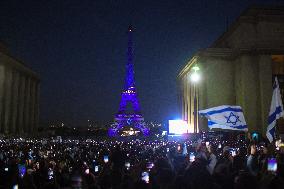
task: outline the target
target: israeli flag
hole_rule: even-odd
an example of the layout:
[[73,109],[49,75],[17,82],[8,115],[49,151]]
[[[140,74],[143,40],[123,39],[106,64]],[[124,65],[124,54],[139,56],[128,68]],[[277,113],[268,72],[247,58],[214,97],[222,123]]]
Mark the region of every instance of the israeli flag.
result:
[[215,128],[231,130],[236,130],[247,131],[248,129],[243,113],[242,108],[239,106],[222,105],[224,106],[220,106],[207,109],[199,111],[199,114],[206,117],[208,120],[208,127],[211,129]]
[[277,77],[275,77],[275,81],[273,85],[273,91],[272,100],[270,108],[270,111],[268,119],[268,125],[266,135],[270,142],[271,142],[274,140],[275,136],[275,130],[276,120],[284,116],[283,107],[281,96],[278,82]]

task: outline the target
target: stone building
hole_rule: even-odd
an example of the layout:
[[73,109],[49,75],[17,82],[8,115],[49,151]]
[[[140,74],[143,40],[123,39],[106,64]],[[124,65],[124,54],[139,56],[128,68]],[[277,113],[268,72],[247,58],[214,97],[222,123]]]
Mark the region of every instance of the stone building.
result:
[[[193,127],[194,119],[193,113],[194,107],[194,85],[196,86],[197,98],[197,105],[199,110],[222,105],[240,105],[243,109],[246,120],[250,131],[256,131],[265,135],[272,94],[272,86],[275,75],[279,79],[281,91],[284,87],[284,7],[251,7],[244,11],[230,27],[208,48],[199,51],[191,58],[180,72],[178,76],[179,90],[179,94],[182,112],[182,118],[188,122],[191,128]],[[193,72],[192,68],[196,65],[200,68],[201,80],[197,84],[193,84],[190,80],[190,76]],[[208,130],[206,119],[198,117],[197,121],[199,130]]]
[[0,43],[0,133],[7,135],[24,135],[22,134],[30,135],[36,133],[38,125],[39,115],[39,84],[40,80],[38,75],[30,69],[25,66],[18,60],[12,57],[5,46]]

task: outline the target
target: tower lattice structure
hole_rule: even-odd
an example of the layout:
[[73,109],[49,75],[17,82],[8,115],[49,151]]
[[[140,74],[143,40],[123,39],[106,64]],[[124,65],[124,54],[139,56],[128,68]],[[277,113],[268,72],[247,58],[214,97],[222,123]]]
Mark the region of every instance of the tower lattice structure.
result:
[[121,94],[121,99],[118,113],[115,115],[114,122],[109,130],[109,136],[116,136],[123,127],[127,126],[132,127],[138,129],[145,135],[149,135],[149,129],[146,127],[143,116],[142,116],[139,102],[135,85],[134,73],[133,54],[133,43],[132,39],[133,29],[130,25],[127,32],[128,38],[127,59],[126,70],[125,83],[124,88]]

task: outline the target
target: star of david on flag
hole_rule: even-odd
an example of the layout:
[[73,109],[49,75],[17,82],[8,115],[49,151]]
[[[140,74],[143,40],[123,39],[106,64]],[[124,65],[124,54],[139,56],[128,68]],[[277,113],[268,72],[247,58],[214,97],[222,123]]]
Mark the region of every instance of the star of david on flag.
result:
[[268,119],[268,125],[266,135],[270,142],[271,142],[274,140],[275,136],[275,130],[276,120],[283,116],[284,114],[283,110],[283,106],[282,102],[281,95],[278,82],[277,77],[275,77],[275,81],[273,87],[273,94],[271,104],[270,111]]
[[224,106],[220,106],[207,109],[203,110],[200,110],[199,113],[201,116],[205,116],[208,120],[208,127],[211,129],[215,128],[231,130],[236,130],[247,131],[248,129],[243,113],[242,108],[239,106],[222,105]]

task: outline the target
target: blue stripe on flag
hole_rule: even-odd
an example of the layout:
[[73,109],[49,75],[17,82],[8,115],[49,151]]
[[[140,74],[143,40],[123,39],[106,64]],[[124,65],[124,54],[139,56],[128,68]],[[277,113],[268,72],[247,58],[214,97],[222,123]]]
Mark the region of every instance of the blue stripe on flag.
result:
[[215,110],[204,113],[200,113],[200,115],[212,115],[218,113],[220,113],[228,111],[239,112],[243,112],[242,109],[236,108],[227,107],[228,108],[221,109],[219,110]]
[[275,127],[274,127],[270,129],[269,132],[274,139],[275,135]]
[[247,125],[240,125],[236,127],[232,127],[232,128],[239,129],[244,129],[248,128]]
[[208,120],[208,126],[210,126],[218,123]]
[[278,106],[274,112],[270,115],[269,116],[268,121],[268,125],[269,125],[274,121],[276,120],[276,115],[282,112],[281,106]]
[[208,126],[215,124],[218,124],[212,121],[208,120]]
[[[235,127],[231,126],[224,125],[224,127],[230,127],[236,129],[244,129],[248,128],[247,125],[240,125]],[[208,120],[208,127],[212,126],[216,124],[221,125],[217,123],[212,121]]]

